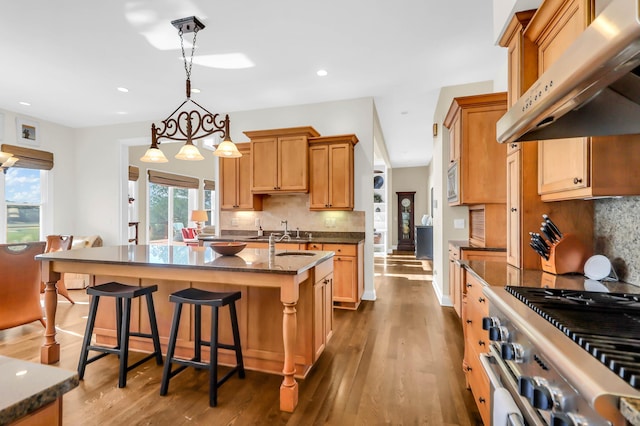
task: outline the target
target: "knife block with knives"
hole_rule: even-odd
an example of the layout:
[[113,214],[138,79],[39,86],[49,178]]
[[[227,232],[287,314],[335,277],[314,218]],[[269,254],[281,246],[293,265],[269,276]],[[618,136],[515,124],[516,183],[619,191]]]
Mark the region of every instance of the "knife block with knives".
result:
[[579,238],[571,234],[563,234],[553,222],[548,215],[542,214],[543,221],[540,228],[541,233],[530,232],[531,238],[530,246],[541,256],[541,264],[542,270],[553,274],[582,273],[585,262],[591,256],[592,252]]
[[583,273],[583,268],[586,261],[591,255],[591,251],[586,247],[582,241],[572,234],[565,234],[559,241],[550,244],[549,255],[548,260],[541,256],[541,266],[543,271],[558,275],[570,273]]

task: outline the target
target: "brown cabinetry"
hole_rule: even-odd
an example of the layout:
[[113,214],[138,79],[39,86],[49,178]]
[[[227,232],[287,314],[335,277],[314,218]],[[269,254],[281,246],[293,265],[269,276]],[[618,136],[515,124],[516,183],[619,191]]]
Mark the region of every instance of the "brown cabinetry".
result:
[[359,141],[354,134],[334,136],[309,138],[309,156],[310,210],[353,210],[354,204],[354,146]]
[[360,304],[364,290],[364,277],[363,264],[364,242],[356,244],[329,244],[307,243],[307,250],[315,250],[332,251],[336,253],[333,259],[333,297],[334,307],[338,308],[351,309],[356,310]]
[[247,143],[243,144],[237,144],[238,149],[241,153],[243,157],[235,158],[220,158],[220,164],[221,210],[262,210],[262,196],[251,194],[250,181],[250,171],[252,156],[250,144]]
[[463,367],[468,385],[472,392],[483,421],[487,425],[491,424],[490,413],[491,400],[489,380],[484,371],[479,360],[480,354],[488,352],[489,344],[487,333],[482,327],[482,318],[488,316],[488,304],[482,291],[484,284],[471,273],[467,273],[465,286],[466,290],[466,296],[463,320],[463,327],[465,339],[465,345]]
[[320,136],[318,132],[311,127],[294,128],[244,132],[251,140],[252,159],[251,164],[251,189],[253,193],[267,194],[271,193],[308,192],[309,185],[308,170],[308,138]]
[[313,334],[315,354],[314,361],[318,359],[332,335],[333,331],[333,303],[332,299],[333,289],[333,275],[331,266],[332,262],[328,261],[317,266],[315,272],[314,295],[314,334]]
[[[539,163],[538,158],[538,142],[508,143],[508,154],[506,163],[507,177],[507,188],[506,225],[507,231],[506,248],[506,261],[517,268],[540,269],[540,256],[529,247],[530,236],[528,232],[539,232],[543,214],[547,214],[567,232],[579,236],[585,244],[591,244],[593,236],[593,204],[587,201],[564,201],[552,203],[545,203],[539,193],[538,182]],[[519,12],[514,15],[500,41],[500,45],[508,49],[509,88],[509,104],[513,105],[535,80],[538,74],[538,47],[529,37],[525,37],[524,33],[540,32],[540,28],[534,30],[540,19],[550,20],[549,6],[554,2],[548,0],[534,16],[534,11]],[[562,169],[575,155],[570,153],[559,153],[563,162]],[[547,49],[548,56],[542,59],[547,62],[552,55],[552,50]]]
[[443,124],[450,130],[450,154],[459,152],[451,157],[452,163],[450,167],[457,167],[458,193],[457,201],[451,201],[449,205],[468,205],[506,202],[506,178],[504,164],[506,157],[506,146],[497,143],[496,134],[496,123],[507,110],[507,94],[503,92],[488,94],[454,98]]
[[[635,160],[640,154],[640,135],[570,138],[540,141],[538,145],[539,166],[538,171],[538,190],[544,201],[551,201],[622,195],[640,195],[640,175],[628,172],[636,169]],[[587,27],[594,17],[594,2],[590,0],[547,0],[542,5],[525,31],[525,36],[537,45],[538,70],[540,74],[547,70],[555,61]]]

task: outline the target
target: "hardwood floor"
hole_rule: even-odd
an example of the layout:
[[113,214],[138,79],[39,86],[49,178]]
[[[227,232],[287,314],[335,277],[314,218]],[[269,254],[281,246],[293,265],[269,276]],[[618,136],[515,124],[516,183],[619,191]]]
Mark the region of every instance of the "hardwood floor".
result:
[[[243,381],[234,376],[220,388],[217,408],[208,407],[208,380],[206,372],[189,369],[173,378],[166,397],[158,396],[162,369],[151,360],[129,373],[126,388],[117,389],[118,359],[110,356],[89,365],[80,386],[64,396],[64,424],[69,425],[274,425],[471,425],[482,424],[470,391],[466,389],[462,370],[463,340],[461,324],[452,308],[443,308],[438,303],[431,284],[430,264],[405,254],[375,258],[375,286],[378,300],[374,302],[363,301],[358,311],[335,310],[335,334],[307,380],[300,381],[299,405],[293,414],[279,411],[278,389],[282,377],[249,371]],[[70,290],[75,306],[60,298],[58,312],[58,339],[61,344],[61,368],[76,370],[88,308],[85,291]],[[0,332],[0,354],[37,362],[44,329],[38,322]],[[132,353],[132,360],[137,360],[140,354]]]

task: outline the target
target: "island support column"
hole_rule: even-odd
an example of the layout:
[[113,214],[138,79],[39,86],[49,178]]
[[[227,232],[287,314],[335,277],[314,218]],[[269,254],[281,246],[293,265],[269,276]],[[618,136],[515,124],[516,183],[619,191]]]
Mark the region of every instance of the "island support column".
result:
[[50,262],[46,261],[42,261],[41,270],[41,279],[45,284],[44,303],[45,307],[46,323],[45,337],[43,345],[41,348],[41,364],[53,364],[58,362],[60,358],[60,346],[56,339],[55,319],[56,315],[58,294],[57,289],[57,283],[61,277],[61,274],[51,270]]
[[297,330],[297,320],[296,307],[299,297],[299,285],[297,277],[294,279],[284,279],[281,288],[281,300],[284,306],[283,315],[283,332],[284,354],[283,381],[280,388],[280,410],[288,412],[293,412],[298,403],[298,384],[295,379],[294,375],[296,371],[295,366],[295,350]]

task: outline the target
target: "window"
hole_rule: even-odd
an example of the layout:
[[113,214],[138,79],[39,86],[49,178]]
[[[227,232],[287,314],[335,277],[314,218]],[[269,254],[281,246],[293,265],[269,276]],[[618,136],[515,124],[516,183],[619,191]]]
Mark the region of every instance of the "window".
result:
[[189,219],[189,214],[196,202],[196,189],[191,189],[167,186],[153,183],[149,183],[149,244],[158,243],[163,244],[183,241],[181,227],[188,227]]
[[9,168],[4,176],[4,195],[2,199],[4,203],[5,220],[3,224],[2,241],[8,243],[39,241],[44,239],[42,227],[44,206],[44,190],[47,172],[35,169],[19,168]]
[[204,210],[206,210],[208,214],[209,221],[204,225],[215,226],[215,181],[205,180],[204,181]]

